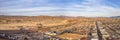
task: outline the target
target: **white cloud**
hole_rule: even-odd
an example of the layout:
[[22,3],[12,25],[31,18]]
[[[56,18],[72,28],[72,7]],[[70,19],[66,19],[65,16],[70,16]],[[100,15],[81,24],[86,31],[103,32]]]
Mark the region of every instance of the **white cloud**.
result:
[[17,12],[28,11],[38,11],[47,10],[51,10],[60,9],[56,7],[35,7],[33,8],[17,8],[13,9],[15,8],[9,9],[1,9],[1,11],[13,12]]
[[[107,6],[102,4],[104,0],[86,0],[80,4],[76,3],[70,4],[72,5],[66,5],[68,6],[64,5],[65,6],[67,7],[62,7],[56,6],[52,4],[46,4],[49,5],[53,5],[51,6],[44,6],[40,7],[42,6],[30,8],[1,8],[0,11],[2,12],[6,12],[10,14],[8,15],[61,15],[76,16],[119,16],[120,14],[120,8],[110,7],[112,6]],[[25,0],[26,2],[26,3],[30,4],[28,3],[33,3],[33,1],[33,0],[31,0],[32,1]],[[46,0],[40,0],[42,2],[46,2],[50,0],[44,1]],[[36,0],[35,0],[34,1],[37,1],[39,0]],[[59,11],[54,11],[57,10]]]

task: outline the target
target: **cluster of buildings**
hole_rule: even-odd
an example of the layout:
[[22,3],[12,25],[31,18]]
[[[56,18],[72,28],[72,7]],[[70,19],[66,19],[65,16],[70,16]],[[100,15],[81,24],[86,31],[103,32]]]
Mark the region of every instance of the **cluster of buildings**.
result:
[[119,26],[114,26],[116,27],[112,26],[114,27],[110,26],[107,25],[106,27],[105,25],[101,27],[100,26],[96,24],[85,25],[81,25],[77,24],[79,25],[73,24],[68,24],[66,25],[62,25],[50,27],[38,29],[36,30],[25,29],[23,28],[24,29],[14,30],[0,30],[0,39],[11,40],[120,40]]

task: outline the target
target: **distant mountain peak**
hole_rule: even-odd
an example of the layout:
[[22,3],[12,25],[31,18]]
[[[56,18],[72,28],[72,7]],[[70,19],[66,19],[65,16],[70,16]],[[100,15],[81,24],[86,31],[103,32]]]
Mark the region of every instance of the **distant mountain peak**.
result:
[[113,16],[110,18],[120,18],[120,16]]

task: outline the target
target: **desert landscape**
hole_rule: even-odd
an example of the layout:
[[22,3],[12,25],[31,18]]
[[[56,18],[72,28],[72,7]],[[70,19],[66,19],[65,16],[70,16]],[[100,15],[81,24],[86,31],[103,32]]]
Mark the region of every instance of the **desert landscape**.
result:
[[120,40],[120,0],[0,0],[0,40]]
[[0,40],[120,40],[120,18],[104,17],[79,17],[63,16],[0,16]]

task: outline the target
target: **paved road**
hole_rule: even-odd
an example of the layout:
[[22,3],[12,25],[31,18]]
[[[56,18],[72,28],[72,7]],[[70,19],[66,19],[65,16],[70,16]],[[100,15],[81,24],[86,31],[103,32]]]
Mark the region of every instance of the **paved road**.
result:
[[103,40],[103,38],[98,25],[98,22],[96,22],[96,27],[98,38],[98,40]]

